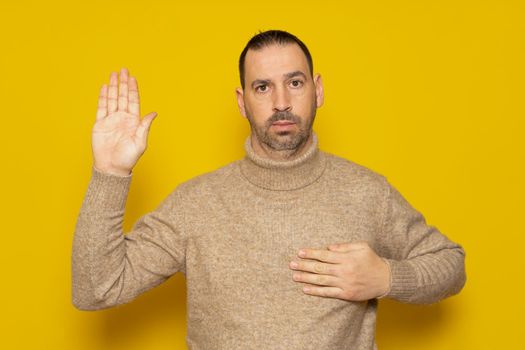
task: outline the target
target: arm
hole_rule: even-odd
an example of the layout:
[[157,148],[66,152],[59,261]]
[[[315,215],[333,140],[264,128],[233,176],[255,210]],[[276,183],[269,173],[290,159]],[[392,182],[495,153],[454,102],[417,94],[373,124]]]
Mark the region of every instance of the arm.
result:
[[123,236],[122,227],[125,204],[131,180],[132,169],[146,149],[148,132],[156,113],[151,113],[140,119],[140,101],[137,80],[123,67],[119,77],[116,72],[111,72],[109,85],[104,84],[100,91],[95,124],[92,131],[92,145],[94,161],[91,179],[78,218],[74,235],[72,254],[72,302],[78,308],[84,310],[97,310],[129,302],[143,292],[159,284],[184,266],[184,241],[181,237],[180,222],[181,213],[176,207],[178,192],[175,191],[162,202],[156,210],[140,218],[129,234]]
[[419,304],[429,304],[459,293],[466,281],[465,267],[464,263],[465,252],[461,245],[451,241],[435,227],[427,225],[424,216],[410,205],[396,189],[387,182],[387,188],[383,229],[383,234],[379,239],[385,253],[382,258],[389,264],[391,275],[391,283],[389,292],[384,296],[401,302]]
[[98,310],[130,302],[140,294],[158,285],[178,271],[184,271],[185,240],[182,234],[181,225],[183,215],[179,205],[180,194],[176,189],[153,211],[141,217],[134,225],[131,231],[124,236],[122,229],[124,210],[132,176],[119,176],[103,173],[93,167],[91,179],[79,213],[73,240],[72,259],[72,302],[75,307],[82,310]]

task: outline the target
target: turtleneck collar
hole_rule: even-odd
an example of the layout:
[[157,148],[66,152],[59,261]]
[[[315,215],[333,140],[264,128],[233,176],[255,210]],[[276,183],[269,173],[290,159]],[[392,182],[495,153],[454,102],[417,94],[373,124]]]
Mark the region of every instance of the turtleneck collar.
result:
[[270,190],[281,191],[298,189],[306,186],[317,180],[322,174],[326,166],[326,159],[324,153],[319,150],[317,136],[312,130],[312,142],[301,156],[290,161],[279,161],[264,157],[259,156],[253,149],[251,143],[251,135],[246,140],[244,146],[246,153],[245,157],[240,162],[240,169],[242,174],[246,180],[259,187]]

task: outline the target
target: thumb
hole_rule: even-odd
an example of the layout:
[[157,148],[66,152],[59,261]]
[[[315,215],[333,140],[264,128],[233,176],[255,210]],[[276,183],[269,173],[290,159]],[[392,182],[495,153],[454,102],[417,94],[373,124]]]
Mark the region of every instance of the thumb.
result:
[[147,141],[147,138],[151,124],[153,120],[157,116],[157,112],[153,112],[151,113],[150,113],[145,116],[144,117],[140,123],[139,127],[137,129],[136,135],[145,142]]

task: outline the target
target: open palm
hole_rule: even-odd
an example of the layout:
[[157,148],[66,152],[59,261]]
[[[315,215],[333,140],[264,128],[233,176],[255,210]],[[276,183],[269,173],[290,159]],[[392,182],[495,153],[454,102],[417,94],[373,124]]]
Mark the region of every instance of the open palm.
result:
[[135,78],[130,76],[126,68],[122,68],[120,74],[120,82],[116,72],[111,72],[109,87],[105,83],[100,90],[96,120],[92,132],[92,146],[95,168],[101,171],[118,175],[128,175],[146,149],[147,145],[147,137],[152,120],[157,116],[154,111],[140,119],[140,102],[137,82]]

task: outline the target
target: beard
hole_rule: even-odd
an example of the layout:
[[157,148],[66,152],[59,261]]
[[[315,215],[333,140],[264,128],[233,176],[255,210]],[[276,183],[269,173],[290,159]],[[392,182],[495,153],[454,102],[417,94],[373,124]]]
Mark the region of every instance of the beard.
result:
[[[277,151],[291,151],[296,150],[302,146],[307,140],[311,132],[312,127],[316,114],[316,105],[314,104],[311,109],[309,118],[304,119],[288,111],[281,111],[274,113],[271,117],[267,119],[263,125],[256,124],[251,114],[247,111],[246,112],[250,125],[252,131],[256,136],[259,141],[267,146],[271,149]],[[295,123],[297,129],[293,130],[272,131],[271,128],[272,124],[278,121],[289,121]]]

